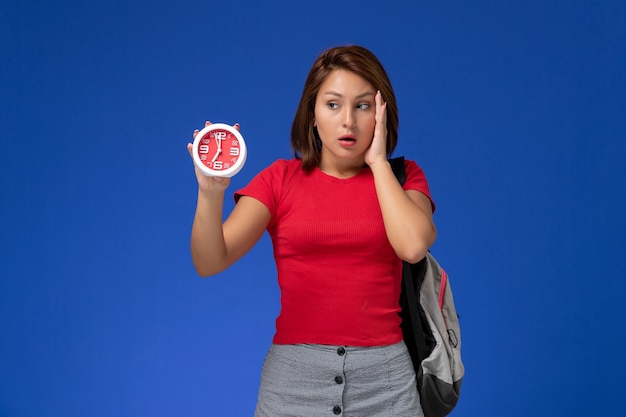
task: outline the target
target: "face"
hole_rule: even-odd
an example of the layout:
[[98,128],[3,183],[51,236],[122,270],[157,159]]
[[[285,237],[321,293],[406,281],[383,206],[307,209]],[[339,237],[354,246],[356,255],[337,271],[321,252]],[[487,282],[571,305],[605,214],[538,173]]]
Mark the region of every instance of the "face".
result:
[[315,124],[322,143],[321,156],[321,166],[327,165],[343,166],[350,164],[362,166],[365,153],[372,142],[375,124],[375,97],[376,91],[370,83],[360,76],[346,70],[339,69],[332,71],[321,85],[316,98],[315,109]]

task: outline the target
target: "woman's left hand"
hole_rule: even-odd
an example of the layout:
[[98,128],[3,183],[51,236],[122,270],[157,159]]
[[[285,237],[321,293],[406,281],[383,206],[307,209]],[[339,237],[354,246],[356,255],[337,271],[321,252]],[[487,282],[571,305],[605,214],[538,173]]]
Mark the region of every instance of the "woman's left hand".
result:
[[372,142],[365,154],[365,162],[370,166],[380,162],[386,162],[387,158],[386,146],[387,136],[387,121],[386,108],[387,104],[383,100],[380,91],[378,91],[375,97],[375,123],[374,134]]

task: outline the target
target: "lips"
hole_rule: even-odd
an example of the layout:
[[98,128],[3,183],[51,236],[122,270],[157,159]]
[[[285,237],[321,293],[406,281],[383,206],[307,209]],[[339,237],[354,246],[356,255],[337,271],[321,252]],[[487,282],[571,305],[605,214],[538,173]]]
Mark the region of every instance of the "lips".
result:
[[355,144],[356,143],[356,139],[354,136],[348,135],[347,135],[340,137],[338,140],[341,145],[346,146],[351,146]]

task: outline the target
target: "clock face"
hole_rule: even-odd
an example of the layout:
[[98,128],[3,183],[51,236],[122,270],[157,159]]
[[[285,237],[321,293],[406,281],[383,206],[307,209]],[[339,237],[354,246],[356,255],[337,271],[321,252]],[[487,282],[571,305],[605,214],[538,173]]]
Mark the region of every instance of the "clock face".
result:
[[247,152],[245,143],[240,133],[234,128],[225,124],[213,124],[206,127],[197,134],[193,146],[193,153],[194,161],[198,167],[205,175],[212,176],[230,177],[236,174],[242,168],[245,161]]

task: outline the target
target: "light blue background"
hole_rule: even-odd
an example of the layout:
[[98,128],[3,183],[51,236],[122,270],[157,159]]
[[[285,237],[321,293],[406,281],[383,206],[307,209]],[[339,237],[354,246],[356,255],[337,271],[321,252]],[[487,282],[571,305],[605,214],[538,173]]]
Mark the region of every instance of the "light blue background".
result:
[[363,44],[379,55],[393,82],[400,109],[400,142],[397,152],[417,161],[426,172],[438,207],[435,218],[440,234],[432,250],[450,274],[463,329],[463,356],[467,369],[460,402],[452,416],[546,416],[621,415],[624,411],[624,303],[626,176],[626,4],[622,1],[358,1],[320,2],[274,1],[3,1],[0,7],[0,137],[3,162],[0,166],[0,338],[0,416],[22,417],[177,416],[252,416],[261,366],[272,336],[279,305],[271,247],[267,236],[235,266],[213,279],[197,278],[189,256],[189,233],[195,206],[196,184],[186,146],[194,130],[206,121],[240,123],[250,151],[245,169],[232,180],[231,193],[276,159],[290,157],[289,129],[307,71],[317,54],[327,47],[349,43]]

